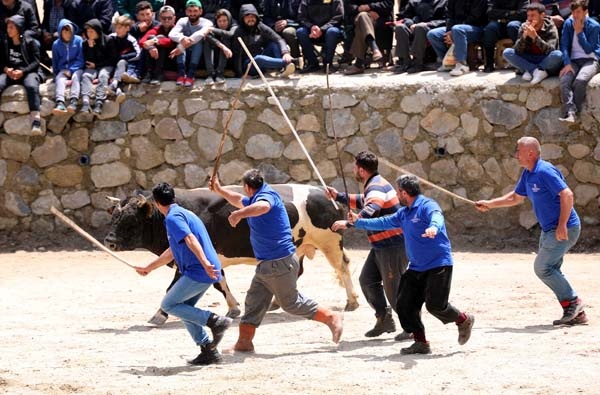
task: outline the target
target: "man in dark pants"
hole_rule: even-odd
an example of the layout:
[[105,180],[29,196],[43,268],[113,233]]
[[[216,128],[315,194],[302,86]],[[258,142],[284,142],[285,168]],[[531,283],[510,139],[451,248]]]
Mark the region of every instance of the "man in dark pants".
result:
[[[397,193],[400,203],[403,207],[394,214],[388,216],[368,219],[349,213],[349,222],[359,229],[383,231],[402,227],[408,257],[410,264],[408,270],[402,275],[396,308],[402,326],[405,331],[413,333],[415,341],[411,346],[401,350],[401,354],[430,354],[431,350],[420,315],[423,303],[429,312],[445,324],[455,322],[458,327],[458,344],[463,345],[469,340],[474,322],[474,316],[461,312],[448,302],[451,285],[453,262],[450,242],[448,238],[441,209],[435,201],[422,195],[418,179],[414,176],[405,175],[397,179]],[[334,225],[334,230],[341,221],[337,221]]]
[[489,21],[484,29],[483,36],[483,43],[485,55],[485,63],[484,72],[489,73],[494,71],[495,49],[497,41],[503,38],[509,38],[516,43],[518,36],[518,32],[522,22],[526,21],[527,7],[530,0],[490,0],[488,3],[487,14]]
[[[407,261],[401,228],[382,231],[367,232],[372,248],[363,266],[359,279],[362,291],[369,305],[375,310],[376,322],[374,327],[365,333],[365,337],[375,337],[385,333],[395,332],[396,328],[392,315],[392,306],[396,305],[397,294],[401,276],[406,271]],[[351,209],[360,209],[359,218],[374,218],[394,214],[400,207],[398,199],[391,184],[378,173],[378,159],[372,152],[362,151],[355,156],[354,173],[356,180],[364,184],[364,194],[352,194],[348,196],[344,193],[339,193],[334,187],[328,187],[327,193],[329,197],[347,205]],[[403,332],[397,336],[395,340],[407,340],[411,334]]]

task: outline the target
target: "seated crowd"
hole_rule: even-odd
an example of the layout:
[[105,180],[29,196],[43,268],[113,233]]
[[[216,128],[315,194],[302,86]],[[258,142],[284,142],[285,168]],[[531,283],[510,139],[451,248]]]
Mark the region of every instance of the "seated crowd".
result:
[[[0,79],[0,93],[9,85],[22,84],[26,89],[34,133],[41,133],[39,86],[46,72],[51,73],[55,83],[55,114],[76,112],[81,99],[80,112],[102,114],[104,100],[112,94],[117,102],[124,101],[123,83],[143,83],[156,85],[165,80],[175,80],[178,86],[192,88],[199,70],[204,70],[205,85],[224,84],[226,71],[240,78],[247,69],[250,76],[257,73],[239,42],[240,37],[260,69],[278,71],[281,77],[291,76],[301,64],[300,74],[319,72],[326,69],[333,74],[340,64],[348,64],[343,73],[350,75],[359,74],[375,63],[394,73],[414,73],[427,70],[429,60],[437,62],[436,69],[456,77],[470,72],[475,66],[469,61],[475,44],[480,47],[484,73],[495,71],[499,41],[509,41],[502,53],[503,58],[526,81],[533,85],[552,75],[559,75],[563,122],[575,122],[585,99],[587,82],[599,71],[600,43],[599,0],[402,0],[399,13],[393,18],[394,0],[265,0],[256,3],[222,0],[164,0],[45,0],[41,25],[34,0],[0,0],[0,61],[3,70]],[[339,45],[343,52],[336,65],[333,58]],[[395,54],[391,47],[395,35]]]

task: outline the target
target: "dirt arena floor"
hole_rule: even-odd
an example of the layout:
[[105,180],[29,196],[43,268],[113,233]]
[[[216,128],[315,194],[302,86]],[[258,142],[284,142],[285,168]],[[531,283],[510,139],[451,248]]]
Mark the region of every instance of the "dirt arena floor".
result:
[[[483,393],[506,394],[600,394],[600,335],[599,302],[600,254],[572,254],[566,259],[565,271],[586,303],[590,324],[586,326],[554,327],[550,323],[562,314],[558,304],[532,271],[533,254],[494,254],[457,253],[451,302],[477,316],[471,340],[464,347],[457,344],[457,331],[454,323],[444,326],[427,313],[423,314],[433,354],[424,356],[400,356],[400,348],[410,343],[395,343],[393,333],[369,340],[362,335],[375,323],[372,312],[361,297],[359,310],[345,313],[343,338],[338,347],[330,342],[330,333],[324,325],[294,317],[280,311],[269,313],[255,338],[256,354],[225,354],[221,365],[194,368],[185,363],[199,352],[179,320],[171,319],[161,328],[145,323],[155,311],[172,276],[172,269],[162,268],[144,278],[104,253],[87,251],[68,251],[0,253],[0,393],[13,394],[270,394],[460,394]],[[299,281],[300,289],[326,306],[341,310],[345,303],[345,293],[336,283],[333,271],[319,254],[314,261],[307,261],[304,275]],[[227,270],[230,286],[241,303],[253,272],[252,266],[237,266]],[[198,304],[224,315],[226,306],[220,294],[212,288]],[[350,250],[355,286],[367,250]],[[146,252],[122,253],[130,261],[144,264],[153,256]],[[221,344],[225,348],[232,345],[237,338],[237,319]]]

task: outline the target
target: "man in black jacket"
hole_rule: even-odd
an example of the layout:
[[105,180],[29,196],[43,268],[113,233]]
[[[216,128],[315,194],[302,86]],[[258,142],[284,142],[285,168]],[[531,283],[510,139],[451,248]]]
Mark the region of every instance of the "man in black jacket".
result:
[[297,32],[298,38],[302,47],[305,62],[304,68],[300,73],[306,73],[320,70],[319,62],[315,52],[314,43],[320,43],[323,47],[323,62],[325,67],[329,66],[330,71],[333,71],[333,59],[337,44],[343,39],[342,26],[344,16],[343,13],[343,5],[341,0],[301,0],[298,13],[298,18],[301,25]]
[[489,73],[494,70],[495,47],[498,40],[504,38],[510,38],[513,42],[517,42],[518,32],[522,22],[526,21],[527,7],[530,0],[489,0],[488,5],[487,14],[489,21],[484,29],[483,42],[485,57],[485,63],[484,72]]
[[297,35],[297,30],[299,26],[298,19],[298,12],[300,0],[264,0],[264,5],[263,22],[277,33],[282,36],[284,40],[290,49],[290,55],[294,58],[298,58],[301,56],[299,43]]
[[113,4],[111,0],[64,0],[65,17],[71,21],[80,28],[88,21],[95,18],[101,22],[103,31],[106,34],[111,33],[112,23],[112,19],[114,12]]
[[23,85],[26,91],[32,120],[31,130],[33,135],[42,135],[40,112],[40,105],[41,101],[39,92],[40,78],[38,74],[40,53],[39,48],[39,44],[33,39],[24,35],[25,19],[22,15],[14,15],[4,21],[7,29],[6,34],[1,41],[2,47],[0,51],[0,65],[2,72],[0,76],[0,95],[5,88],[10,85]]
[[483,28],[487,23],[487,0],[448,0],[447,11],[447,19],[446,26],[433,29],[427,33],[427,37],[434,49],[440,61],[444,58],[449,46],[454,45],[454,56],[456,63],[453,69],[447,68],[443,65],[437,71],[450,71],[450,75],[455,76],[460,76],[469,72],[469,68],[466,63],[467,57],[468,43],[473,42],[480,41],[483,34]]
[[396,54],[398,60],[394,69],[394,73],[401,73],[405,72],[412,73],[423,71],[424,67],[424,58],[427,45],[427,33],[432,29],[446,25],[446,12],[447,0],[409,0],[398,15],[399,23],[395,26],[396,48]]
[[367,50],[370,50],[372,54],[372,61],[376,62],[382,59],[383,55],[377,44],[377,37],[383,37],[389,29],[387,23],[392,21],[393,9],[393,0],[382,0],[378,1],[366,0],[349,0],[346,9],[349,13],[348,17],[353,21],[354,27],[354,35],[350,49],[350,54],[356,58],[355,64],[346,69],[345,74],[350,75],[363,73],[365,68],[365,61]]
[[[295,65],[285,42],[277,33],[260,21],[260,18],[256,9],[253,4],[243,4],[240,10],[240,24],[233,37],[235,59],[236,74],[241,75],[250,61],[245,52],[237,40],[240,36],[259,67],[263,70],[268,69],[282,70],[280,77],[287,77],[295,72]],[[258,73],[252,68],[250,72],[253,76]]]

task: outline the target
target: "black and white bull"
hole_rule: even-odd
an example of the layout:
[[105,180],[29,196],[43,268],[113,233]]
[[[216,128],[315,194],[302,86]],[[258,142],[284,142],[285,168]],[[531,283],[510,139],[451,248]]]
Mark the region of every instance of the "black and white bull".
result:
[[[343,248],[342,235],[330,230],[330,226],[338,219],[343,219],[342,210],[336,210],[320,188],[305,185],[282,184],[272,186],[283,198],[292,228],[294,241],[301,266],[305,256],[312,260],[317,249],[323,253],[335,271],[340,285],[345,287],[347,295],[346,311],[355,310],[358,306],[357,296],[354,291],[349,270],[349,260]],[[222,198],[204,187],[190,190],[176,189],[176,199],[179,204],[197,214],[204,223],[224,267],[241,263],[257,265],[250,243],[248,223],[244,220],[234,228],[228,223],[228,216],[235,209]],[[114,250],[132,250],[138,248],[144,248],[158,255],[168,248],[168,244],[163,216],[154,206],[151,201],[140,195],[121,201],[116,200],[112,213],[111,229],[104,241],[105,245]],[[222,281],[215,285],[225,296],[228,306],[228,316],[235,318],[240,314],[237,300],[230,291],[224,275]],[[166,314],[159,310],[150,321],[159,325],[166,320]],[[176,271],[172,284],[179,278],[179,272]],[[232,188],[242,193],[241,188],[233,186],[228,188]]]

